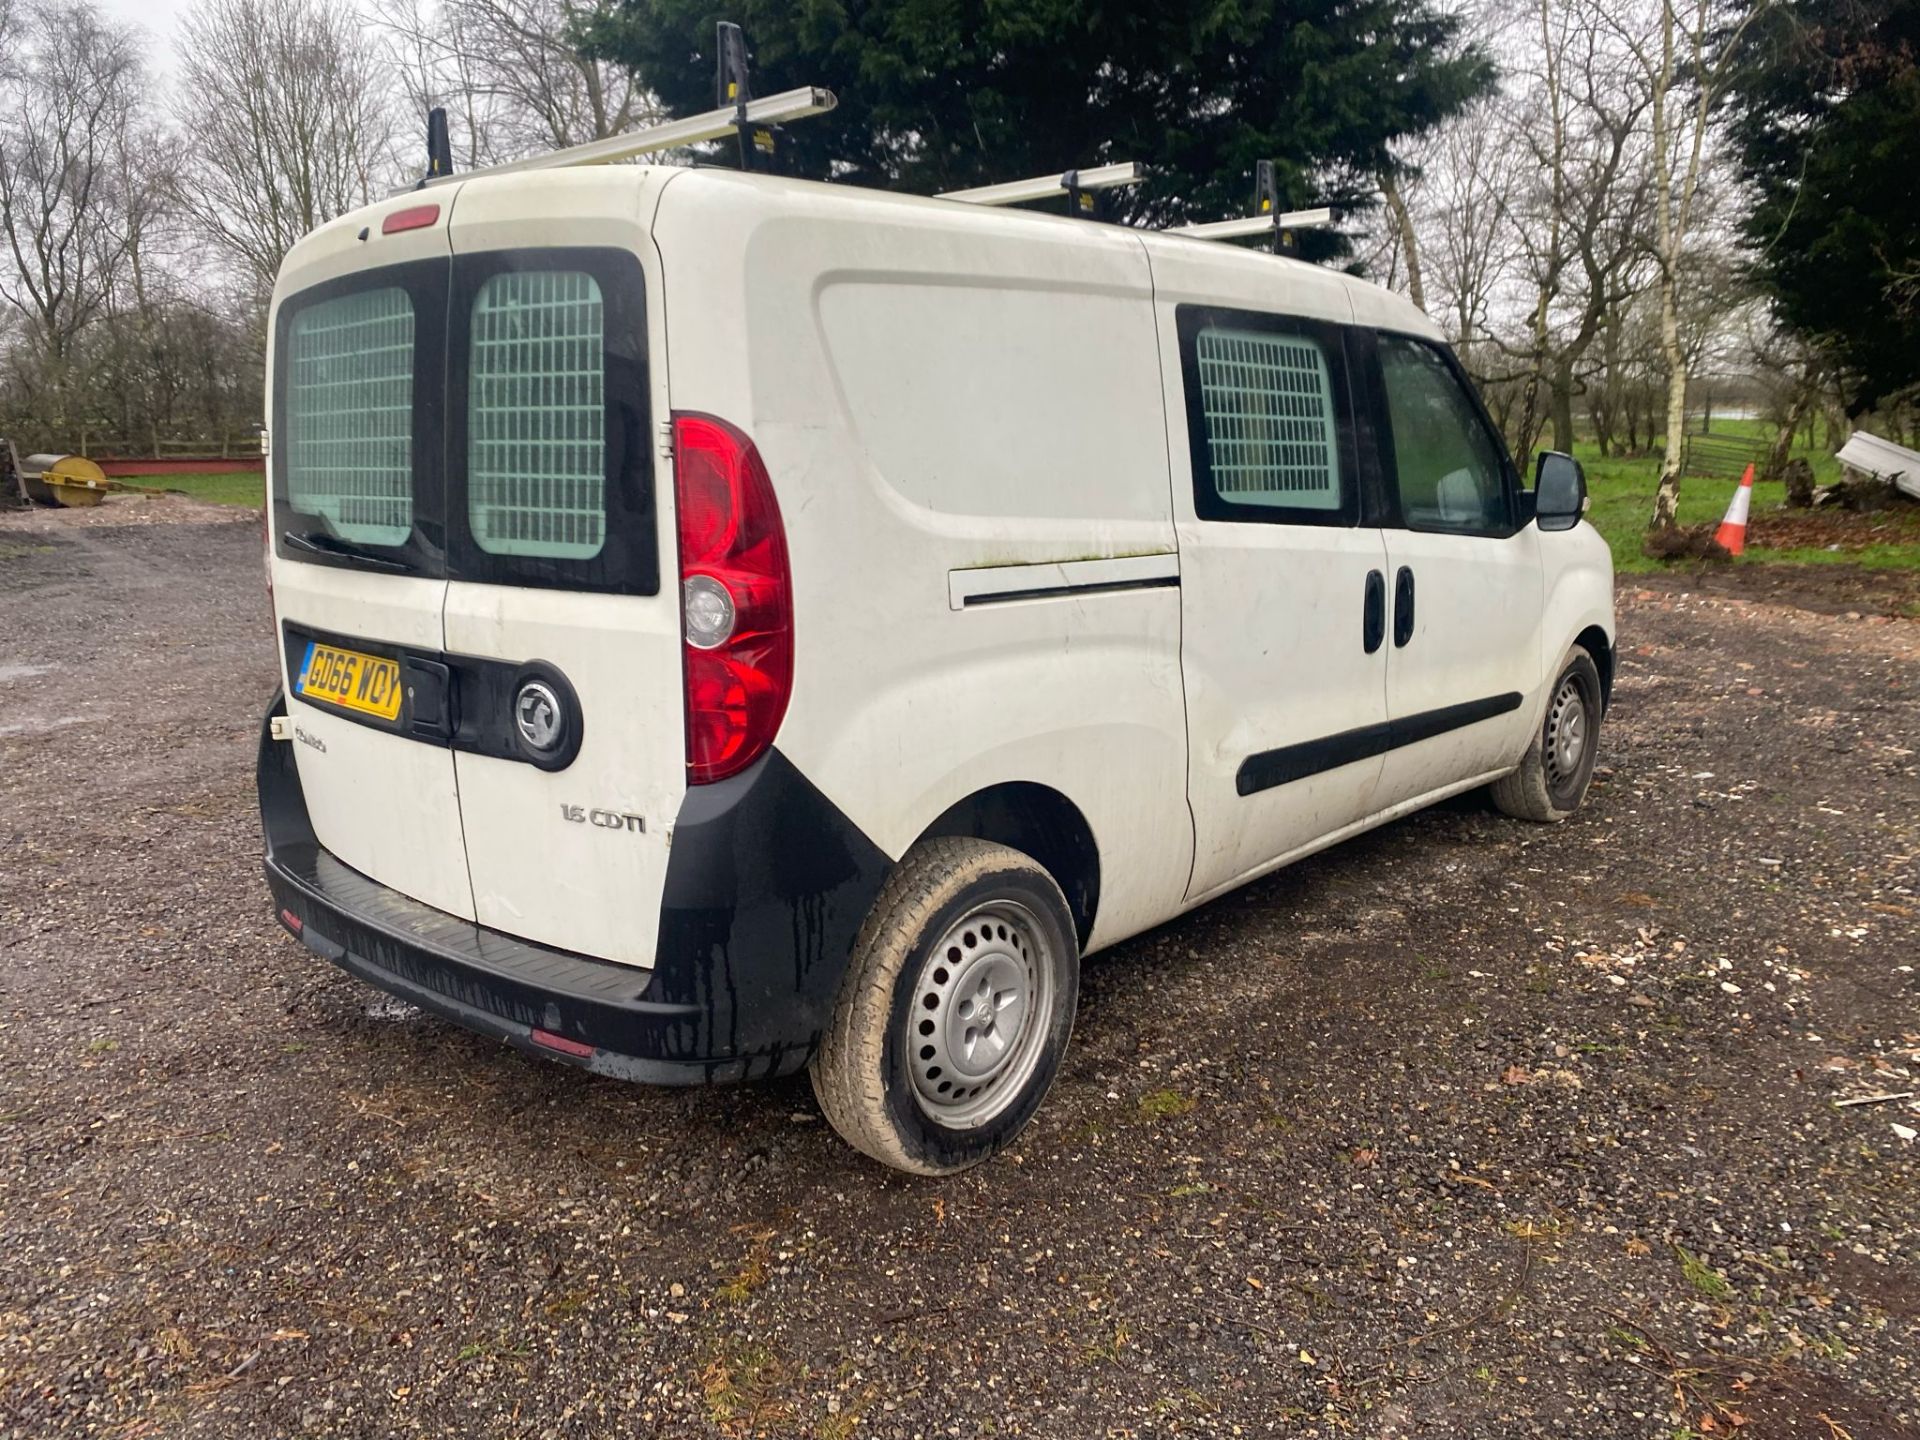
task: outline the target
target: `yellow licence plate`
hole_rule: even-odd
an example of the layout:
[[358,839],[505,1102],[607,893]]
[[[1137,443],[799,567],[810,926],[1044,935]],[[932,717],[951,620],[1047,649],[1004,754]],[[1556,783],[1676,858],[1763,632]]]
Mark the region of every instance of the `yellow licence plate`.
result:
[[295,690],[303,697],[317,699],[390,721],[398,717],[401,703],[400,670],[396,660],[309,641]]

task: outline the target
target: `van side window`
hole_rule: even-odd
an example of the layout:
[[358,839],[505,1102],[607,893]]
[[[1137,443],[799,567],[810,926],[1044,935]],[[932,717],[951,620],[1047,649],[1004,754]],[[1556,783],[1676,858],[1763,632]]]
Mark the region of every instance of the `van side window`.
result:
[[391,287],[354,292],[304,307],[295,315],[287,335],[285,477],[289,509],[323,519],[340,539],[395,547],[408,541],[413,525],[413,474],[412,457],[415,312],[407,290]]
[[1196,513],[1204,519],[1347,525],[1355,519],[1355,470],[1343,347],[1336,327],[1302,319],[1235,310],[1181,306],[1178,315]]
[[517,270],[494,275],[480,286],[472,307],[470,338],[467,495],[473,541],[490,554],[583,560],[599,554],[606,536],[603,303],[595,278],[581,271]]
[[1512,531],[1512,516],[1502,455],[1457,376],[1436,347],[1404,336],[1380,335],[1377,344],[1390,431],[1392,459],[1389,472],[1397,486],[1402,519],[1410,529],[1504,536]]

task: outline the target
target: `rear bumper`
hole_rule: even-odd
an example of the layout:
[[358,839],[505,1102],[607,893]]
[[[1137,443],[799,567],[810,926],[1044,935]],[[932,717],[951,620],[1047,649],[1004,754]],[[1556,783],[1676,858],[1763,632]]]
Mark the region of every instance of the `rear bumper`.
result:
[[852,943],[891,862],[776,752],[734,779],[690,792],[676,826],[654,967],[649,970],[540,946],[428,907],[345,866],[315,839],[290,745],[270,738],[271,719],[285,708],[277,696],[261,732],[258,771],[267,879],[281,924],[316,954],[384,991],[519,1049],[614,1077],[658,1084],[722,1083],[794,1072],[806,1064],[824,1028]]

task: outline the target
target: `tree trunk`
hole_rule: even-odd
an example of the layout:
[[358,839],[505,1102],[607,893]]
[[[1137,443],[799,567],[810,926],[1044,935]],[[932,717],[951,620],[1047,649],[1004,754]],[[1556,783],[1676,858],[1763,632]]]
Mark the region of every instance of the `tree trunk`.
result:
[[1677,508],[1684,452],[1685,409],[1688,379],[1685,355],[1680,341],[1673,269],[1669,267],[1663,271],[1661,282],[1661,343],[1668,370],[1665,443],[1663,467],[1655,499],[1652,528],[1656,530],[1670,529],[1677,523]]
[[1815,393],[1813,382],[1810,378],[1796,395],[1786,418],[1777,433],[1762,473],[1763,479],[1777,479],[1782,476],[1800,424],[1814,403]]
[[1572,407],[1572,379],[1570,362],[1562,358],[1552,373],[1550,383],[1550,410],[1555,449],[1564,453],[1572,454],[1574,442]]
[[1426,309],[1418,244],[1410,214],[1398,187],[1396,179],[1390,167],[1382,171],[1380,181],[1382,192],[1397,230],[1407,267],[1408,294],[1413,303],[1424,313]]

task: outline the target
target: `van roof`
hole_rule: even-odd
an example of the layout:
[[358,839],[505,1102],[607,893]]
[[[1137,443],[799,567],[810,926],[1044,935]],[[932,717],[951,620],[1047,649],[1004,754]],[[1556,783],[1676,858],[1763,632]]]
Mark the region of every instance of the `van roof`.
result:
[[[952,200],[808,180],[754,174],[718,167],[622,164],[529,171],[467,178],[456,175],[420,197],[456,209],[458,195],[468,188],[541,190],[551,187],[594,186],[631,195],[634,190],[666,185],[728,188],[738,200],[743,189],[772,212],[813,207],[823,199],[853,205],[914,210],[923,220],[957,227],[1052,226],[1059,235],[1136,237],[1150,254],[1174,247],[1185,262],[1203,253],[1222,268],[1270,280],[1289,271],[1311,271],[1323,285],[1331,279],[1347,294],[1357,323],[1442,339],[1441,330],[1406,297],[1373,283],[1323,266],[1179,233],[1109,225],[1017,207],[990,207]],[[307,269],[319,252],[361,248],[349,238],[386,213],[416,202],[403,193],[358,209],[316,229],[296,245],[282,264],[281,289],[292,271]],[[336,255],[336,262],[353,269],[358,256]]]
[[[1357,323],[1443,339],[1441,330],[1405,296],[1363,279],[1305,261],[1256,251],[1239,245],[1163,231],[1116,226],[1019,207],[988,207],[960,201],[808,180],[753,174],[720,167],[648,167],[618,167],[670,173],[665,183],[680,185],[743,187],[762,197],[770,210],[816,204],[824,195],[851,204],[907,208],[956,226],[996,226],[1006,223],[1055,227],[1060,234],[1136,237],[1151,253],[1175,246],[1184,260],[1203,253],[1219,265],[1269,279],[1288,270],[1309,271],[1321,280],[1337,281],[1352,304]],[[470,181],[474,184],[509,184],[519,177],[507,176]]]

